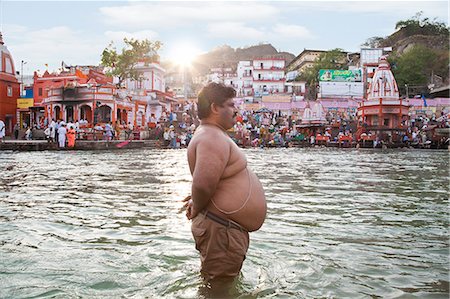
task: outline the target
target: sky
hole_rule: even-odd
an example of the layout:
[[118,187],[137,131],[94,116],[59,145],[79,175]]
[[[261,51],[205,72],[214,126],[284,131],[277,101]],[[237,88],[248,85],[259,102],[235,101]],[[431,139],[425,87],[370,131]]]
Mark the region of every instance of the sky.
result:
[[234,48],[241,48],[262,43],[271,43],[278,51],[285,51],[297,55],[305,49],[327,50],[337,48],[356,53],[368,38],[376,36],[386,37],[394,32],[397,21],[409,19],[422,10],[424,17],[449,24],[449,5],[447,0],[433,1],[283,1],[28,1],[0,0],[0,28],[5,44],[11,53],[15,62],[16,71],[20,71],[22,67],[24,75],[31,74],[36,70],[57,70],[63,61],[68,65],[99,65],[102,52],[112,41],[119,51],[123,46],[123,37],[140,39],[159,40],[164,44],[159,52],[162,60],[180,58],[180,53],[197,54],[207,52],[218,46],[228,45]]

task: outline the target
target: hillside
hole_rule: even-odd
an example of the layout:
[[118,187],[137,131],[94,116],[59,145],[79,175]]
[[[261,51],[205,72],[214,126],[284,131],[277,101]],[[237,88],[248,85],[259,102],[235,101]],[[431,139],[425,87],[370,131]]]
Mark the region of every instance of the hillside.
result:
[[450,42],[449,29],[445,24],[425,19],[421,20],[417,18],[410,20],[398,22],[394,33],[379,41],[382,47],[390,46],[393,50],[391,59],[395,67],[393,71],[397,79],[397,83],[401,86],[407,84],[416,88],[411,90],[417,93],[427,93],[429,86],[439,88],[449,83],[449,74],[448,70],[449,62],[449,48]]
[[435,35],[413,34],[409,35],[405,34],[404,30],[400,30],[385,38],[381,43],[381,47],[392,47],[397,53],[402,54],[407,51],[414,46],[419,44],[438,51],[444,50],[448,51],[449,47],[449,37],[444,35]]
[[279,52],[270,44],[263,44],[242,48],[235,49],[227,45],[220,46],[205,54],[199,56],[193,63],[194,69],[201,75],[207,74],[210,68],[221,67],[231,68],[235,71],[238,61],[246,60],[252,60],[256,58],[267,57],[282,57],[286,59],[286,65],[296,57],[292,53],[284,52]]

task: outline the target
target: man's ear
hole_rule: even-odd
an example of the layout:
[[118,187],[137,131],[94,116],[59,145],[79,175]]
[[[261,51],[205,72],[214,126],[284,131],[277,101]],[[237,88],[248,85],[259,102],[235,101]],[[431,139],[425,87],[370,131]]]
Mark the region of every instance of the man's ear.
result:
[[211,112],[215,114],[219,113],[218,112],[218,106],[214,103],[212,103],[210,107],[211,107]]

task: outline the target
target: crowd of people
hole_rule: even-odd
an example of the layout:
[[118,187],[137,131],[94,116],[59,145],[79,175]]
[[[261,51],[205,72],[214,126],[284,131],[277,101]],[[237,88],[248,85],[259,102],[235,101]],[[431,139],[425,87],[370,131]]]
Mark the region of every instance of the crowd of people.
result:
[[[230,136],[240,147],[287,147],[299,144],[313,146],[333,142],[346,145],[350,145],[360,140],[372,142],[373,147],[379,147],[385,144],[402,143],[408,146],[419,146],[424,147],[432,142],[432,128],[439,127],[450,127],[447,113],[442,112],[440,117],[433,116],[429,118],[424,116],[412,117],[403,124],[405,131],[377,132],[366,130],[364,125],[358,128],[355,113],[339,114],[326,113],[326,123],[314,126],[305,126],[293,116],[264,109],[259,111],[240,111],[235,115],[236,123],[228,132]],[[158,119],[153,113],[145,126],[136,126],[131,122],[119,121],[90,124],[86,119],[67,123],[61,120],[45,120],[39,124],[26,127],[24,138],[28,140],[39,138],[36,133],[44,128],[44,137],[50,142],[57,143],[59,147],[74,147],[76,139],[101,140],[116,140],[147,139],[158,140],[162,146],[173,149],[187,147],[199,122],[195,105],[189,103],[184,105],[180,104],[174,108],[175,112],[163,112]],[[14,129],[14,138],[19,139],[19,127],[17,123]],[[2,126],[0,122],[0,141],[2,134]],[[442,144],[448,143],[448,140],[440,140]]]

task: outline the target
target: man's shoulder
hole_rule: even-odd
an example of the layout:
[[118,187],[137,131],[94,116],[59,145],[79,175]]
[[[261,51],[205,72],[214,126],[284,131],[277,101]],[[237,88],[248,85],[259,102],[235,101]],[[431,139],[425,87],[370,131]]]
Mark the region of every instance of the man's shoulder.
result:
[[228,138],[219,128],[211,126],[199,126],[195,132],[194,135],[196,137],[203,139],[203,138],[208,139],[212,138],[217,139],[224,139]]
[[216,128],[207,126],[200,126],[195,132],[192,138],[192,141],[193,145],[204,144],[209,144],[213,146],[216,146],[224,144],[228,141],[228,137],[221,131]]

